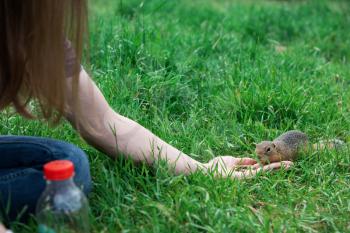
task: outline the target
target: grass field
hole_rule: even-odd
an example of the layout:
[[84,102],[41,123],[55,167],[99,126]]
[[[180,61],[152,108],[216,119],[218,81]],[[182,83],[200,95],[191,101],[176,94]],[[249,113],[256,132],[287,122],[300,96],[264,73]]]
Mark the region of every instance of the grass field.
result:
[[[350,143],[350,4],[346,1],[304,1],[156,0],[149,1],[133,0],[113,1],[95,0],[90,2],[90,65],[86,66],[109,102],[118,112],[139,122],[168,142],[199,160],[205,162],[216,155],[255,156],[253,143],[265,139],[272,139],[286,130],[298,129],[307,133],[313,142],[328,138],[338,138]],[[215,180],[200,174],[194,174],[188,177],[170,175],[162,165],[154,169],[134,165],[128,161],[119,160],[113,161],[83,142],[69,125],[63,122],[59,127],[52,129],[41,123],[2,115],[0,122],[0,134],[45,136],[68,141],[81,146],[89,155],[95,190],[90,197],[91,215],[91,224],[93,232],[350,232],[350,157],[348,151],[338,152],[327,151],[304,154],[290,171],[281,170],[274,173],[263,174],[254,179],[245,181],[227,180]],[[29,226],[20,226],[23,232],[34,232]]]

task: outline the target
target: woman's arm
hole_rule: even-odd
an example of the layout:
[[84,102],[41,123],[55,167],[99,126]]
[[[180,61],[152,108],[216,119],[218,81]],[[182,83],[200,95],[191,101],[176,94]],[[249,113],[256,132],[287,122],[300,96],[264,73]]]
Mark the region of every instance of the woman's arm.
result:
[[[164,160],[175,169],[176,174],[182,173],[187,174],[194,172],[199,168],[206,172],[215,168],[219,175],[224,176],[231,175],[239,178],[253,176],[261,170],[266,170],[279,168],[283,165],[287,167],[292,163],[276,163],[260,168],[256,165],[256,161],[252,159],[246,158],[242,160],[229,156],[218,157],[205,164],[200,163],[162,140],[147,129],[136,122],[124,117],[117,113],[111,108],[98,88],[83,69],[80,74],[78,100],[79,110],[75,111],[73,105],[73,99],[71,89],[71,79],[67,78],[67,96],[65,116],[80,133],[83,138],[90,144],[112,157],[122,154],[137,162],[143,161],[152,164],[159,159]],[[255,171],[231,172],[235,167],[241,165],[246,166],[250,166]]]
[[[115,157],[121,154],[131,157],[131,159],[137,162],[144,161],[151,165],[154,161],[159,159],[166,160],[169,164],[174,166],[176,173],[189,173],[194,171],[199,167],[204,167],[201,163],[191,158],[187,155],[165,142],[145,128],[139,124],[117,113],[111,108],[98,88],[83,69],[80,74],[78,98],[79,111],[78,116],[73,108],[73,100],[71,95],[69,95],[71,87],[69,78],[67,79],[68,85],[68,94],[66,112],[66,117],[79,131],[82,137],[90,144],[112,157]],[[79,120],[74,120],[79,116]]]

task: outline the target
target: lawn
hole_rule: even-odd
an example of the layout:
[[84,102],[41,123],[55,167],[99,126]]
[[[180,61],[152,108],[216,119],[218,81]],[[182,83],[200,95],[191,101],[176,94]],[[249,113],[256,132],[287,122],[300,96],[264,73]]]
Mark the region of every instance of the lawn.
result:
[[[286,130],[297,129],[307,132],[312,142],[329,138],[338,138],[350,143],[350,4],[346,1],[302,1],[160,0],[121,0],[117,1],[95,0],[90,2],[90,63],[85,65],[113,108],[120,113],[144,125],[165,140],[198,160],[205,162],[217,155],[254,156],[254,143],[266,139],[272,139]],[[171,175],[163,165],[150,168],[135,165],[122,159],[113,161],[84,142],[66,122],[53,129],[38,121],[28,121],[16,116],[6,117],[3,113],[0,117],[0,134],[29,135],[50,137],[75,143],[86,151],[90,159],[94,185],[94,190],[89,199],[91,208],[91,224],[93,232],[350,232],[350,160],[349,151],[336,152],[326,151],[302,155],[291,170],[264,174],[250,180],[218,180],[197,173],[187,177]],[[20,225],[20,232],[33,232],[32,227]]]

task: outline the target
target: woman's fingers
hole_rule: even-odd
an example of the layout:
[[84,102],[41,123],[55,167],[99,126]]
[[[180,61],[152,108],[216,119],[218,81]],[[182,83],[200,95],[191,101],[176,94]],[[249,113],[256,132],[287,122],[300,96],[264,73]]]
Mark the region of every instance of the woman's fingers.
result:
[[257,163],[257,161],[251,158],[246,157],[244,158],[237,158],[230,156],[221,156],[213,159],[206,164],[208,171],[214,172],[216,177],[229,177],[238,179],[249,178],[256,176],[258,172],[274,170],[284,167],[286,169],[287,169],[294,164],[290,161],[284,161],[270,164],[263,166]]
[[266,171],[269,170],[273,170],[278,169],[282,167],[284,167],[286,169],[290,168],[293,164],[293,162],[289,161],[283,161],[279,162],[273,163],[263,166],[262,169],[262,170]]
[[260,172],[265,171],[269,171],[278,169],[282,167],[286,169],[289,169],[293,164],[293,162],[289,161],[283,161],[281,162],[273,163],[262,167],[258,167],[255,165],[252,166],[251,169],[247,169],[243,171],[239,171],[233,172],[232,177],[232,178],[236,178],[241,179],[251,178],[255,176]]
[[261,164],[257,163],[252,166],[253,169],[258,169],[263,168],[265,170],[271,170],[281,168],[279,167],[283,166],[288,169],[289,167],[293,165],[293,162],[289,161],[280,161],[282,162],[277,162],[262,166]]

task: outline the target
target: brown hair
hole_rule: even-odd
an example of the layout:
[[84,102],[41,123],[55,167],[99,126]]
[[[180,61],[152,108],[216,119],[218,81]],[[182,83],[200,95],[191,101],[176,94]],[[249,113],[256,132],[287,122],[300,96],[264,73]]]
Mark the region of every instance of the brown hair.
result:
[[76,61],[74,67],[73,87],[72,92],[76,93],[83,47],[83,41],[86,30],[87,17],[86,0],[0,0],[0,7],[0,110],[10,105],[14,106],[17,112],[26,117],[33,117],[33,113],[27,109],[28,103],[33,97],[40,106],[40,115],[46,119],[59,119],[64,110],[65,92],[65,56],[64,43],[67,38],[71,41],[76,53]]

